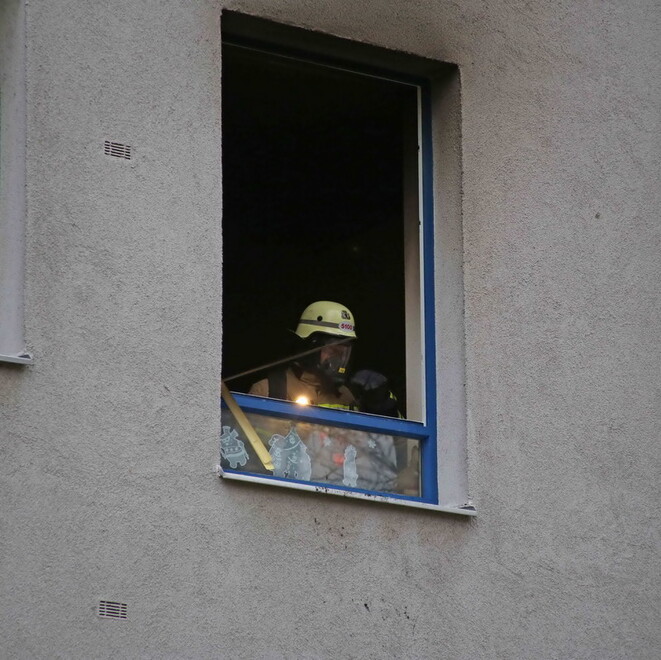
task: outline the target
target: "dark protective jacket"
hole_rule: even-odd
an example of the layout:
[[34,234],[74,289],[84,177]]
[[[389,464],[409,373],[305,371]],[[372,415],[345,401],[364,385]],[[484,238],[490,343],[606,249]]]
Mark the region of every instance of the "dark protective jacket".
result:
[[[295,401],[301,396],[306,396],[311,405],[352,410],[357,410],[356,400],[350,390],[344,385],[339,386],[336,390],[327,388],[319,377],[308,371],[299,370],[294,367],[289,367],[279,373],[275,372],[268,377],[253,384],[248,393],[260,396]],[[282,384],[275,387],[284,391],[273,391],[274,383],[278,383],[283,373]]]

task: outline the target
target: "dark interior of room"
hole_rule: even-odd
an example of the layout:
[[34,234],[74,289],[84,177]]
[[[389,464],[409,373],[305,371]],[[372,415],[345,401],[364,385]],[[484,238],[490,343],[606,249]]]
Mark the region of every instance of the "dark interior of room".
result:
[[[353,358],[353,368],[371,368],[388,375],[403,408],[405,400],[403,210],[403,126],[417,110],[415,88],[389,81],[227,44],[223,50],[223,374],[225,378],[289,354],[291,334],[303,309],[316,299],[342,302],[354,313],[358,337]],[[230,382],[231,389],[242,392],[265,374],[261,372]]]

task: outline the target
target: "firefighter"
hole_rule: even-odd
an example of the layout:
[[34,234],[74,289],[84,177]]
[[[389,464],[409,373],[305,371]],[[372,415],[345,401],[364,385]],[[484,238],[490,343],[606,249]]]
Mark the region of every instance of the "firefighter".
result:
[[308,354],[296,359],[288,366],[269,372],[268,377],[253,384],[249,394],[293,401],[306,405],[314,405],[351,410],[358,410],[356,399],[345,383],[347,377],[353,342],[356,338],[354,317],[348,308],[339,303],[328,301],[318,301],[309,305],[302,313],[295,331],[299,344],[297,352],[312,351]]
[[306,405],[313,405],[365,412],[387,416],[400,417],[395,396],[391,393],[386,376],[371,370],[360,370],[347,382],[353,342],[357,339],[354,316],[346,306],[333,301],[318,301],[309,305],[302,313],[294,334],[298,337],[299,345],[296,352],[313,351],[293,361],[289,367],[283,367],[269,373],[268,377],[255,383],[248,393],[273,398],[293,401]]
[[[353,343],[357,339],[353,314],[345,305],[330,301],[317,301],[305,308],[294,331],[298,344],[296,354],[304,353],[287,365],[270,372],[267,377],[253,384],[248,394],[292,401],[305,405],[312,405],[398,417],[397,401],[390,391],[385,376],[370,370],[360,370],[347,383]],[[285,420],[261,419],[261,436],[272,436],[268,441],[274,461],[277,476],[390,492],[396,490],[398,467],[397,441],[391,436],[303,421],[292,424]]]

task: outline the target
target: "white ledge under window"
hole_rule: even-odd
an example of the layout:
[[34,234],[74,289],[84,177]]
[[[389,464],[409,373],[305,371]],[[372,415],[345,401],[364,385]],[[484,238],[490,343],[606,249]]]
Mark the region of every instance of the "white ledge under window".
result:
[[246,475],[225,471],[218,465],[216,469],[217,474],[222,478],[253,483],[260,483],[266,485],[335,495],[390,504],[446,513],[459,514],[469,516],[477,516],[477,510],[470,501],[460,506],[448,506],[432,504],[416,501],[406,500],[368,493],[341,490],[328,486],[287,482],[283,483],[273,479],[263,478],[253,475]]
[[24,353],[19,355],[6,355],[0,354],[0,362],[12,363],[29,365],[33,364],[33,358],[29,353]]

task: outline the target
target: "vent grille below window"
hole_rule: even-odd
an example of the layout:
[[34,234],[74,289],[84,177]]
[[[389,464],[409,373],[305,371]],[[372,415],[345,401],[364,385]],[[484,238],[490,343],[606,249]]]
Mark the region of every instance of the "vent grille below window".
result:
[[127,604],[118,602],[108,601],[100,601],[98,613],[100,617],[122,619],[127,619]]
[[105,155],[107,155],[127,159],[131,159],[132,155],[132,146],[116,142],[108,141],[106,140],[104,143],[104,151]]

